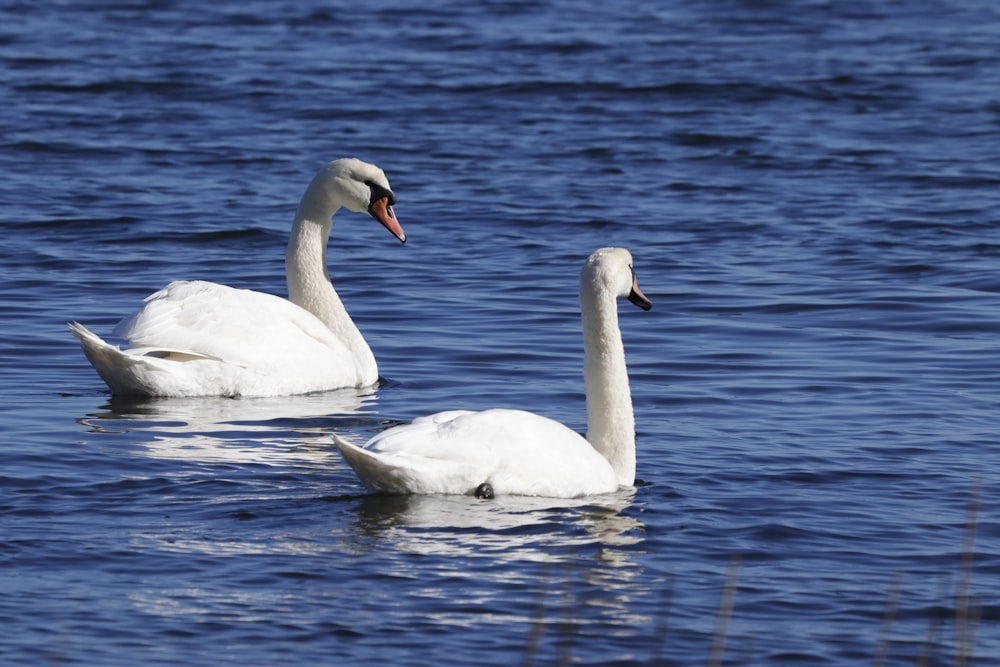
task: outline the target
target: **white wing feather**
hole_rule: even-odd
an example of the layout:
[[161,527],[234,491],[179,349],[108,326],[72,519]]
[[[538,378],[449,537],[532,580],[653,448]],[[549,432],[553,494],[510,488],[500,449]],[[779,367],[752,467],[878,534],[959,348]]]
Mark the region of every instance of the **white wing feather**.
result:
[[353,357],[344,344],[314,315],[285,299],[270,294],[201,281],[176,281],[146,298],[146,307],[119,322],[113,333],[128,341],[130,347],[185,351],[191,350],[231,363],[245,365],[267,359],[272,364],[295,368],[301,363],[338,364],[353,367]]

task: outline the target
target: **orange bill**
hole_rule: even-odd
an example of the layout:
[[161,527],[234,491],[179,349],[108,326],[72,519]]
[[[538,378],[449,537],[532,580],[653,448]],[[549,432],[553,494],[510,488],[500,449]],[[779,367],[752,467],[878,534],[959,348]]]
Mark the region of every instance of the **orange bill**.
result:
[[388,197],[383,197],[372,202],[369,208],[369,213],[402,242],[406,243],[406,236],[404,231],[394,213]]

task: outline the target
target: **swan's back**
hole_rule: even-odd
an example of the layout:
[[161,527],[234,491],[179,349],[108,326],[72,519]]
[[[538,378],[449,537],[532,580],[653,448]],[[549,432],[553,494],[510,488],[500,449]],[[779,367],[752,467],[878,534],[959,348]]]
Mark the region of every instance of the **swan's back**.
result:
[[554,420],[522,410],[495,409],[479,412],[453,411],[434,414],[386,431],[370,440],[363,450],[368,456],[338,442],[346,457],[369,490],[393,493],[438,493],[473,494],[482,483],[489,483],[497,495],[532,495],[554,497],[571,497],[611,492],[618,488],[616,476],[610,465],[582,436]]

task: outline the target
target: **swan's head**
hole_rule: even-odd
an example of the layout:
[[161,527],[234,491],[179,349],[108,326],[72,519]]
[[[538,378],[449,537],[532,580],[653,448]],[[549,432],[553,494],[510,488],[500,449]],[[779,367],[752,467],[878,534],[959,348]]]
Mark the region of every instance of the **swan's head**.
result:
[[625,248],[608,247],[595,251],[588,259],[581,272],[581,291],[585,289],[597,289],[607,291],[618,297],[626,297],[631,302],[644,310],[649,310],[652,306],[651,301],[640,291],[633,265],[632,254]]
[[402,242],[406,241],[405,233],[395,215],[393,207],[396,200],[382,169],[374,165],[355,158],[343,158],[330,162],[320,175],[327,187],[328,195],[353,212],[367,213],[377,220]]

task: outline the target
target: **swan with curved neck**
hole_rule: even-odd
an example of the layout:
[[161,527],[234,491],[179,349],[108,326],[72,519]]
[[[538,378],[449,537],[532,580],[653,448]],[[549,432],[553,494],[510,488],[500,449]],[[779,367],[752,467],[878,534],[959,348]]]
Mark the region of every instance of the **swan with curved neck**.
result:
[[652,306],[637,285],[630,252],[622,248],[603,248],[590,255],[581,272],[580,296],[585,352],[584,370],[587,412],[587,434],[585,438],[557,421],[523,410],[495,409],[477,412],[459,410],[433,414],[385,431],[358,447],[334,435],[334,441],[365,487],[372,492],[428,494],[463,494],[491,497],[498,495],[529,495],[555,497],[573,497],[612,492],[634,484],[636,467],[634,419],[623,343],[618,322],[617,297],[625,297],[646,311]]
[[407,238],[394,213],[395,197],[381,168],[352,157],[329,162],[314,178],[302,196],[293,224],[285,260],[289,298],[202,281],[175,281],[147,298],[145,306],[120,322],[113,332],[130,343],[126,350],[109,344],[78,322],[68,325],[81,343],[86,356],[114,394],[153,396],[275,396],[371,385],[378,381],[378,368],[372,351],[345,309],[327,274],[325,255],[333,217],[340,208],[371,215],[403,243]]

